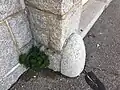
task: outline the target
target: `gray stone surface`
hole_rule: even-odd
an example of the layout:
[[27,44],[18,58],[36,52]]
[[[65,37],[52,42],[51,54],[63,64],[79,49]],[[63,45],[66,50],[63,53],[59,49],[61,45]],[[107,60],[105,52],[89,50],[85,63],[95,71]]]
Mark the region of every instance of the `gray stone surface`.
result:
[[49,57],[50,63],[49,68],[55,71],[60,71],[61,67],[60,69],[61,65],[61,54],[56,52],[51,52],[49,49],[46,53],[46,54],[50,56]]
[[59,28],[57,25],[57,28],[53,29],[52,30],[51,32],[50,30],[50,43],[51,47],[52,47],[57,50],[62,50],[62,48],[64,44],[66,39],[70,37],[69,36],[73,33],[74,33],[78,30],[80,21],[81,11],[82,11],[81,8],[81,2],[77,3],[69,12],[70,13],[65,14],[67,15],[62,16],[62,21],[61,19],[59,24],[58,22]]
[[[0,90],[5,90],[9,88],[18,78],[23,72],[24,70],[25,72],[25,69],[21,67],[17,67],[17,69],[15,70],[13,70],[16,66],[18,63],[19,56],[20,50],[19,50],[21,47],[21,51],[24,52],[28,50],[31,46],[32,44],[31,42],[31,45],[26,45],[29,44],[31,37],[31,33],[29,32],[26,33],[27,30],[30,30],[26,27],[28,27],[28,23],[25,23],[27,22],[23,20],[24,18],[19,18],[17,20],[14,16],[12,19],[11,18],[7,21],[2,23],[0,23]],[[19,47],[16,46],[16,43],[19,42],[18,45]],[[21,13],[20,17],[21,16],[23,15],[23,16],[24,17],[24,16],[25,15]],[[21,30],[23,30],[23,34],[22,32]],[[9,20],[11,19],[11,21]]]
[[15,72],[9,73],[11,74],[6,77],[0,79],[3,79],[1,80],[0,81],[0,90],[6,90],[10,88],[11,84],[15,83],[18,78],[19,78],[22,73],[26,71],[25,67],[24,69],[23,66],[19,65],[18,66],[14,71]]
[[[43,44],[48,47],[49,41],[49,32],[53,32],[51,31],[54,30],[58,29],[58,31],[60,31],[62,30],[59,30],[60,24],[59,20],[57,19],[58,17],[49,13],[44,12],[31,7],[28,7],[30,15],[29,14],[30,21],[31,29],[33,33],[34,37],[36,41],[41,43],[42,44]],[[59,35],[58,36],[59,38]]]
[[22,52],[20,53],[25,53],[29,51],[29,50],[32,46],[34,43],[32,38],[30,41],[30,42],[25,45],[21,48],[19,50]]
[[[61,59],[62,57],[61,52],[56,52],[52,50],[48,49],[43,45],[40,47],[40,51],[44,51],[47,56],[48,54],[49,62],[50,60],[50,65],[47,67],[57,72],[60,72],[61,67],[60,69],[61,65]],[[39,44],[39,46],[40,46],[40,45]]]
[[21,10],[25,8],[24,0],[0,0],[0,21],[13,14],[20,11]]
[[0,90],[6,90],[15,82],[16,82],[19,77],[26,69],[22,67],[18,64],[19,55],[20,53],[20,49],[23,52],[27,51],[30,47],[30,45],[28,45],[30,42],[32,38],[32,36],[29,28],[29,24],[27,20],[27,16],[26,15],[25,10],[22,10],[25,8],[23,0],[4,0],[0,1]]
[[48,49],[47,50],[45,46],[41,46],[40,49],[40,50],[45,52],[45,54],[49,56],[50,65],[48,67],[53,70],[59,72],[57,71],[61,72],[60,71],[61,67],[60,69],[61,65],[61,59],[62,57],[61,52],[56,52],[52,50]]
[[62,16],[63,15],[57,15],[50,13],[51,12],[40,10],[42,9],[35,8],[35,5],[27,4],[28,6],[29,11],[30,15],[29,18],[31,23],[31,27],[34,34],[34,37],[37,42],[40,42],[46,46],[50,48],[52,48],[56,50],[62,50],[63,45],[65,41],[71,34],[77,30],[78,30],[80,18],[81,12],[81,4],[82,4],[80,0],[79,3],[75,3],[75,4],[69,11],[69,12]]
[[[98,20],[91,30],[85,38],[86,50],[87,48],[86,70],[91,71],[89,70],[93,70],[97,76],[104,84],[106,88],[106,90],[120,90],[120,61],[119,63],[120,57],[120,49],[119,51],[120,45],[120,24],[119,26],[120,18],[120,0],[113,0],[113,1],[110,5],[104,12],[100,18]],[[57,74],[53,75],[55,77],[50,79],[51,75],[47,73],[52,72],[50,71],[43,71],[38,74],[36,78],[31,78],[31,79],[27,81],[23,80],[23,76],[25,78],[27,78],[30,74],[27,76],[25,73],[19,80],[10,90],[52,90],[92,90],[86,83],[84,79],[84,75],[81,74],[80,77],[74,78],[73,79],[67,78]]]
[[15,39],[16,39],[16,43],[17,43],[19,50],[21,48],[28,43],[29,43],[32,38],[31,32],[29,26],[29,24],[27,18],[27,14],[26,16],[27,12],[26,14],[24,10],[22,11],[17,14],[13,16],[8,18],[7,20],[13,34]]
[[18,61],[18,54],[16,50],[16,48],[13,42],[9,32],[8,33],[8,28],[5,23],[1,23],[3,24],[0,24],[0,79],[10,70],[18,63],[17,59]]
[[65,46],[64,47],[62,52],[60,53],[62,53],[61,66],[61,72],[62,74],[67,76],[70,77],[74,77],[79,76],[82,71],[83,71],[85,63],[86,55],[85,49],[84,42],[81,36],[77,34],[72,34],[69,38]]
[[67,38],[69,38],[69,36],[73,33],[77,32],[79,27],[80,20],[82,9],[82,4],[81,6],[82,2],[80,2],[76,4],[71,10],[71,11],[61,18],[63,18],[62,22],[61,20],[61,24],[62,34],[61,41],[62,47],[64,43]]
[[80,2],[82,0],[25,0],[28,2],[32,4],[32,5],[36,5],[34,6],[42,10],[48,11],[54,14],[59,15],[63,15],[67,13],[75,4]]

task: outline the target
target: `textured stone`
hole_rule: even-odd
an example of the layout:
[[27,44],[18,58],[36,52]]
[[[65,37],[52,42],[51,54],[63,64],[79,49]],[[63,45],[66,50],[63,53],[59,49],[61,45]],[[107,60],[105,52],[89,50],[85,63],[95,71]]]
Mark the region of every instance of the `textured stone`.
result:
[[25,45],[30,42],[30,41],[32,38],[32,36],[30,30],[29,25],[26,14],[25,15],[25,11],[23,11],[19,13],[11,17],[10,17],[7,19],[12,32],[13,33],[16,40],[16,44],[17,43],[19,48],[23,47]]
[[74,5],[74,4],[79,2],[80,1],[82,0],[26,0],[27,2],[28,4],[28,2],[32,4],[30,5],[33,5],[38,8],[42,10],[48,11],[54,14],[63,15],[69,11]]
[[60,20],[60,24],[57,25],[60,25],[56,27],[58,28],[52,29],[52,31],[50,31],[50,46],[55,49],[58,50],[62,50],[63,45],[65,41],[71,34],[76,32],[78,30],[80,21],[81,9],[81,3],[77,3],[79,4],[75,4],[77,5],[71,9],[70,12],[63,16],[62,15],[62,20]]
[[52,31],[50,31],[50,46],[57,50],[62,50],[63,45],[65,41],[71,34],[76,32],[78,30],[79,26],[81,11],[81,3],[77,3],[75,7],[71,9],[71,11],[62,17],[62,20],[60,20],[60,24],[57,25],[60,25],[56,27],[58,28],[52,29]]
[[8,90],[11,86],[14,82],[15,83],[21,74],[26,71],[25,67],[24,69],[23,66],[19,65],[16,66],[18,66],[14,71],[10,73],[11,74],[6,77],[0,79],[0,90]]
[[30,14],[29,18],[31,22],[31,27],[34,34],[34,37],[36,41],[41,43],[50,48],[52,48],[56,50],[62,50],[63,45],[65,41],[71,34],[77,30],[78,30],[80,18],[81,12],[81,5],[82,3],[80,2],[76,4],[75,5],[73,8],[72,7],[68,13],[62,16],[52,14],[48,12],[43,12],[45,11],[38,10],[34,8],[28,7]]
[[4,76],[7,72],[13,68],[18,62],[17,59],[18,61],[18,54],[16,50],[16,48],[13,42],[9,32],[8,33],[8,28],[5,23],[1,23],[3,24],[0,24],[0,78]]
[[26,69],[23,69],[25,68],[19,66],[18,62],[20,51],[21,50],[23,52],[27,52],[29,48],[30,48],[32,44],[31,41],[32,37],[29,26],[29,23],[28,23],[26,14],[24,10],[21,10],[25,8],[24,1],[25,0],[0,0],[0,90],[7,90],[12,84],[16,82],[18,78]]
[[60,54],[56,52],[53,52],[49,50],[45,53],[49,56],[50,63],[49,68],[55,71],[60,71],[60,70],[61,65],[60,67],[61,63],[60,65],[61,61],[61,54]]
[[75,77],[77,76],[83,71],[85,63],[85,59],[86,55],[85,48],[83,40],[80,35],[76,34],[72,34],[68,40],[68,42],[67,42],[65,47],[64,47],[62,52],[61,67],[61,73],[69,77]]
[[[28,37],[32,34],[28,34],[27,35],[26,30],[29,30],[27,25],[29,23],[25,23],[28,21],[22,20],[23,19],[24,15],[25,14],[21,14],[18,16],[22,18],[15,19],[17,18],[16,16],[12,18],[12,19],[8,21],[10,26],[12,27],[10,31],[10,28],[6,22],[0,23],[0,83],[2,82],[2,84],[0,84],[0,89],[1,90],[7,90],[5,89],[11,86],[9,85],[12,85],[18,78],[23,72],[22,70],[21,70],[17,72],[14,71],[12,72],[16,74],[14,75],[15,74],[11,74],[11,76],[6,76],[18,63],[19,53],[17,52],[18,48],[18,47],[15,46],[15,42],[13,40],[12,33],[10,33],[11,30],[15,30],[12,32],[16,32],[14,33],[13,33],[15,37],[14,40],[16,37],[17,43],[18,41],[21,48],[22,46],[21,50],[22,52],[26,52],[31,47],[32,43],[32,42],[28,45],[31,38]],[[22,39],[21,41],[19,40]],[[18,68],[21,69],[23,68]],[[21,16],[23,15],[23,17]],[[22,32],[23,30],[23,34]],[[3,78],[4,76],[4,80]],[[25,43],[22,43],[23,42]],[[20,44],[21,43],[23,44]],[[2,85],[4,86],[1,86]]]
[[0,21],[13,14],[20,11],[21,10],[25,8],[24,1],[25,0],[0,0]]
[[[26,14],[24,10],[21,9],[24,9],[24,1],[22,0],[13,0],[15,1],[9,0],[4,0],[0,1],[0,20],[6,19],[0,23],[0,90],[7,90],[16,80],[17,82],[18,77],[22,74],[25,69],[23,70],[24,69],[20,67],[16,69],[20,69],[17,71],[13,69],[15,69],[17,64],[18,64],[19,55],[20,51],[19,50],[20,48],[22,52],[26,52],[30,47],[31,46],[27,46],[30,41],[32,38],[32,36],[29,27],[29,23],[28,23]],[[17,14],[14,14],[15,13]]]
[[25,53],[29,51],[29,50],[32,46],[34,42],[33,43],[33,39],[31,39],[31,41],[21,48],[19,50],[22,52],[20,53]]
[[44,45],[40,47],[40,50],[45,52],[47,56],[48,54],[49,58],[50,64],[48,68],[49,68],[55,71],[60,71],[61,63],[60,65],[61,61],[61,57],[62,57],[60,52],[56,52],[49,49],[46,49],[46,47]]
[[86,4],[88,1],[89,0],[82,0],[82,5]]
[[48,46],[49,40],[49,32],[53,30],[53,29],[57,29],[58,28],[59,30],[60,25],[59,27],[60,23],[59,25],[59,20],[57,19],[58,17],[54,15],[41,11],[38,10],[30,7],[28,7],[30,13],[29,17],[32,31],[34,35],[34,37],[36,41],[41,43],[45,45],[46,46]]

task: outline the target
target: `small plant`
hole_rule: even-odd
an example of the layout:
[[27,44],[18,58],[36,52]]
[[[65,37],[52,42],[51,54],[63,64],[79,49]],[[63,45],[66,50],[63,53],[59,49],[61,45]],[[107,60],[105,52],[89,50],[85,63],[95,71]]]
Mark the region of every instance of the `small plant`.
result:
[[38,71],[42,68],[47,68],[49,65],[49,60],[47,55],[42,51],[40,51],[40,49],[36,46],[32,46],[32,47],[29,51],[28,53],[22,54],[19,56],[19,63],[22,64],[27,68],[29,68],[35,71]]

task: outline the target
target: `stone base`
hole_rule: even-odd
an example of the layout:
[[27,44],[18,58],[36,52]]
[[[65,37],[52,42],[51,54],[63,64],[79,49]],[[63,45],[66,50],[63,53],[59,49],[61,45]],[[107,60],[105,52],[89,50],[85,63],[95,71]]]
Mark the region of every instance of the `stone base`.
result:
[[20,64],[18,64],[8,73],[9,74],[5,76],[1,79],[0,80],[0,90],[8,90],[11,86],[13,84],[17,81],[21,74],[24,74],[22,73],[26,71],[25,67],[24,69]]
[[71,34],[71,35],[66,41],[62,50],[58,52],[54,52],[51,50],[49,50],[45,51],[48,56],[49,56],[50,64],[49,68],[55,71],[59,71],[60,72],[64,75],[70,77],[74,77],[79,76],[82,71],[83,71],[85,63],[86,54],[84,42],[80,35],[76,34]]

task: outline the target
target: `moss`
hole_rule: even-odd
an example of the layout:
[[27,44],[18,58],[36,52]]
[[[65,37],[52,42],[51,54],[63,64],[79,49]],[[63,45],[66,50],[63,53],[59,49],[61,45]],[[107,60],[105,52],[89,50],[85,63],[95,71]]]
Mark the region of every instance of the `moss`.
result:
[[30,48],[29,52],[28,50],[28,53],[21,54],[19,57],[19,63],[22,64],[27,68],[29,68],[35,71],[38,71],[42,68],[47,68],[49,65],[49,60],[47,55],[42,51],[40,51],[40,49],[36,46],[32,46],[32,48]]

